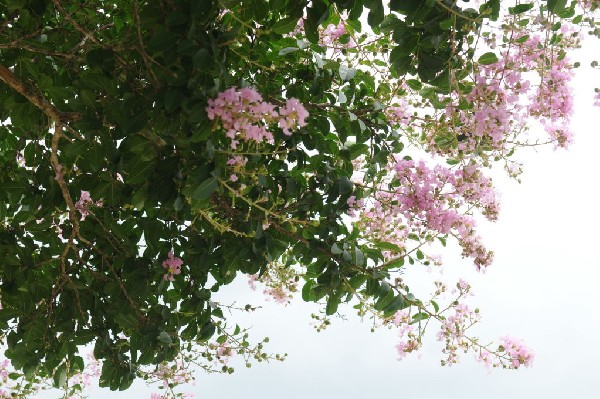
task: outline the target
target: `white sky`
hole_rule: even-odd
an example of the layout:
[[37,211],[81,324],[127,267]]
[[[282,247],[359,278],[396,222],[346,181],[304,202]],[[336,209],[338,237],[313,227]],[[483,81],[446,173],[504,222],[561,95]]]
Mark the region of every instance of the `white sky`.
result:
[[[349,308],[347,321],[337,320],[326,332],[316,333],[310,324],[310,313],[318,310],[312,305],[296,301],[292,306],[284,307],[263,300],[262,296],[250,293],[243,280],[230,295],[242,304],[250,302],[264,306],[245,323],[252,326],[251,335],[257,340],[267,335],[271,338],[267,351],[289,353],[288,360],[282,363],[256,364],[249,370],[240,365],[233,375],[215,375],[197,374],[197,385],[180,391],[195,391],[197,399],[220,399],[245,397],[266,399],[333,398],[354,399],[381,396],[436,398],[441,397],[472,399],[527,398],[562,399],[569,396],[581,399],[596,399],[600,390],[600,313],[597,308],[600,303],[600,271],[598,227],[600,223],[598,177],[600,167],[596,151],[600,148],[600,108],[590,107],[593,87],[600,87],[600,74],[579,74],[576,80],[576,114],[574,120],[575,143],[569,151],[554,151],[550,148],[520,153],[526,166],[521,185],[507,179],[495,180],[502,199],[500,221],[480,228],[486,244],[496,252],[495,261],[486,274],[475,273],[471,262],[452,253],[445,256],[444,278],[451,282],[462,276],[472,283],[475,295],[470,302],[481,309],[484,318],[476,334],[484,340],[509,335],[521,338],[535,350],[536,358],[532,368],[515,371],[487,370],[468,355],[463,357],[461,363],[450,368],[439,366],[441,345],[432,339],[426,342],[420,356],[410,355],[403,361],[396,361],[396,331],[380,330],[371,334],[369,324],[359,322]],[[149,397],[150,390],[137,385],[132,391],[116,393],[96,388],[91,391],[91,399]],[[600,54],[598,41],[586,47],[586,55]],[[591,57],[584,57],[581,64],[588,65]],[[435,275],[421,274],[432,281]]]

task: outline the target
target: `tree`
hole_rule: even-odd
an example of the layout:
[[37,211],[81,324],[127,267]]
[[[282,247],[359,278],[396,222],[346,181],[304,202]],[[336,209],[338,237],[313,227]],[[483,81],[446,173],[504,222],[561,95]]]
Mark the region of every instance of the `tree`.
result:
[[[90,344],[100,366],[100,385],[123,391],[138,377],[181,380],[180,371],[191,361],[210,371],[215,361],[227,373],[226,357],[237,351],[249,361],[268,359],[262,344],[249,344],[247,332],[225,317],[218,289],[243,276],[264,283],[268,294],[285,303],[290,292],[301,290],[302,299],[324,305],[323,326],[346,303],[386,324],[393,323],[405,337],[398,347],[400,357],[419,348],[425,327],[431,320],[440,322],[440,339],[446,342],[444,363],[456,363],[458,349],[472,349],[487,364],[512,368],[530,364],[533,355],[520,343],[507,338],[491,347],[463,334],[480,315],[454,299],[445,307],[436,303],[447,287],[438,284],[434,299],[416,299],[400,276],[405,267],[439,262],[430,254],[453,239],[478,268],[488,267],[494,256],[477,237],[474,214],[494,220],[498,212],[496,195],[484,169],[498,163],[516,178],[521,167],[515,155],[522,146],[549,144],[566,148],[572,139],[568,127],[572,96],[568,83],[575,65],[566,54],[580,45],[580,31],[587,25],[597,36],[597,1],[556,1],[505,4],[492,0],[475,5],[447,0],[374,0],[120,1],[3,0],[0,10],[0,169],[0,329],[12,367],[13,391],[25,396],[46,378],[70,395],[79,390],[87,365],[79,349]],[[471,289],[463,280],[456,285],[458,300]],[[528,128],[535,122],[545,129],[542,135]]]

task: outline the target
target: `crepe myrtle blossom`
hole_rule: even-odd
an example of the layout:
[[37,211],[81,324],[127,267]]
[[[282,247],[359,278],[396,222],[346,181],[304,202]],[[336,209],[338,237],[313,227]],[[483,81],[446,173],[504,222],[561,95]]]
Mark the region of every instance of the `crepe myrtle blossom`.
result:
[[162,266],[168,271],[162,276],[165,281],[174,281],[174,276],[181,274],[181,266],[183,263],[182,259],[174,256],[173,251],[168,252],[168,258],[162,262]]
[[295,130],[306,125],[306,119],[309,114],[301,103],[295,98],[287,99],[284,105],[279,106],[263,100],[262,96],[253,88],[240,88],[232,87],[220,93],[213,99],[209,99],[206,111],[209,119],[217,122],[216,126],[225,130],[225,136],[231,140],[230,147],[235,150],[240,141],[260,143],[264,142],[273,143],[275,138],[271,129],[271,125],[276,124],[280,127],[284,134],[288,136]]
[[298,290],[296,279],[292,278],[285,272],[283,276],[276,273],[266,273],[259,277],[256,273],[248,277],[248,285],[253,291],[257,289],[256,282],[264,283],[265,287],[262,293],[266,296],[267,300],[271,299],[275,301],[276,303],[285,305],[289,304],[293,297],[293,293]]
[[306,119],[309,115],[309,114],[301,103],[295,98],[287,99],[285,106],[279,108],[280,117],[279,122],[279,126],[288,137],[292,134],[290,130],[298,127],[302,127],[306,126]]
[[[340,20],[337,25],[329,24],[326,28],[321,31],[320,39],[322,44],[329,47],[340,41],[340,38],[347,33],[345,25],[343,21],[344,20]],[[348,48],[356,48],[356,43],[353,37],[349,37],[348,42],[342,45]]]
[[520,341],[510,337],[501,337],[500,341],[501,345],[500,346],[499,351],[504,352],[508,355],[510,359],[510,363],[509,368],[517,369],[522,365],[529,367],[532,363],[534,359],[534,353]]
[[215,353],[215,358],[216,356],[215,363],[217,365],[227,365],[232,356],[234,356],[236,353],[235,349],[232,348],[227,340],[223,342],[218,344],[212,344],[212,348],[214,349]]
[[411,234],[422,235],[427,232],[454,235],[463,249],[463,256],[472,258],[477,268],[481,269],[491,264],[494,254],[485,248],[475,230],[476,225],[475,220],[466,210],[474,206],[489,220],[496,220],[499,209],[497,196],[489,178],[485,177],[477,165],[467,165],[461,168],[452,169],[439,165],[429,166],[423,161],[399,159],[389,167],[395,182],[380,187],[368,201],[350,197],[347,202],[350,208],[348,214],[357,219],[356,224],[370,239],[384,241],[397,245],[401,249],[406,247],[407,240]]
[[81,216],[81,221],[84,221],[86,217],[92,213],[89,209],[91,206],[102,207],[103,203],[102,199],[98,201],[94,202],[90,195],[89,191],[83,191],[82,189],[81,193],[80,198],[75,204],[75,208],[80,212]]
[[421,343],[419,340],[414,327],[411,323],[411,319],[409,313],[406,311],[398,311],[395,315],[392,323],[398,327],[398,333],[400,341],[396,346],[399,361],[405,358],[407,354],[420,349]]

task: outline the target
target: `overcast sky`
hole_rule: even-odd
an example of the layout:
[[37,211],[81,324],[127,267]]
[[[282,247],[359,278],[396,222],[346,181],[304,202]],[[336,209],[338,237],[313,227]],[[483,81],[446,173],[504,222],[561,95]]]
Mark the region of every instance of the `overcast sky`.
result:
[[[496,254],[495,261],[485,274],[476,273],[470,261],[461,259],[457,254],[446,254],[443,278],[452,283],[460,276],[471,282],[475,293],[470,303],[479,307],[484,319],[476,331],[483,340],[509,335],[521,338],[535,350],[536,358],[532,368],[515,371],[495,370],[489,371],[466,355],[458,366],[440,367],[441,347],[432,336],[425,344],[420,356],[412,354],[399,363],[394,346],[398,343],[395,330],[382,330],[371,333],[368,324],[359,322],[349,309],[347,321],[337,320],[326,332],[316,333],[311,325],[310,313],[318,310],[312,305],[297,301],[286,307],[263,301],[263,296],[250,293],[244,281],[228,291],[229,298],[236,298],[239,303],[253,302],[264,307],[244,321],[257,340],[266,335],[272,339],[267,349],[274,352],[286,352],[290,355],[284,363],[256,364],[250,370],[240,366],[233,375],[214,375],[198,374],[196,386],[181,391],[195,391],[197,399],[218,399],[247,397],[264,399],[335,398],[353,399],[380,396],[435,398],[441,397],[470,399],[525,398],[563,399],[568,396],[580,399],[597,399],[600,391],[600,290],[598,286],[600,278],[599,190],[600,108],[591,108],[592,88],[600,85],[600,74],[578,75],[576,83],[575,143],[568,152],[549,148],[521,153],[526,168],[521,183],[501,178],[496,180],[502,203],[501,215],[498,223],[481,226],[480,230],[485,242]],[[158,392],[137,386],[132,392],[114,393],[96,388],[91,391],[91,399],[149,397],[149,392]],[[589,65],[590,54],[600,54],[600,47],[596,42],[594,47],[587,46],[584,63]],[[421,274],[429,283],[435,275]]]

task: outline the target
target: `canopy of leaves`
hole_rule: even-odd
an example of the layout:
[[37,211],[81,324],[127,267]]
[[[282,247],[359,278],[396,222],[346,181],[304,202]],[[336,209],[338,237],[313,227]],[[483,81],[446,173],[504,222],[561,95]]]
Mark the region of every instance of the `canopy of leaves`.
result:
[[[498,18],[500,0],[490,0],[477,10],[459,7],[451,1],[391,0],[388,5],[379,0],[178,0],[77,1],[55,0],[1,0],[0,5],[0,196],[0,331],[7,344],[6,356],[27,374],[54,375],[57,367],[84,367],[77,348],[93,343],[95,357],[103,361],[101,385],[120,390],[130,387],[139,367],[172,359],[187,343],[203,344],[214,335],[223,311],[210,298],[241,274],[264,274],[276,260],[303,267],[305,301],[325,301],[329,315],[360,289],[387,315],[410,305],[404,293],[390,291],[387,269],[401,268],[401,261],[379,268],[391,243],[368,244],[343,220],[350,196],[361,197],[363,188],[352,183],[353,161],[362,156],[369,166],[368,179],[383,175],[390,155],[402,153],[406,139],[391,128],[382,110],[407,84],[434,104],[439,95],[450,91],[450,81],[462,82],[473,62],[475,33],[485,19]],[[245,146],[244,185],[230,181],[232,149],[223,131],[206,115],[207,102],[229,87],[255,87],[268,102],[281,107],[287,99],[297,98],[309,112],[308,124],[288,136],[275,128],[273,142]],[[328,54],[319,41],[319,28],[338,21],[344,13],[348,35],[360,37],[364,23],[381,38],[375,43],[358,43],[374,55],[351,66]],[[165,281],[163,263],[170,251],[184,262],[173,282]],[[79,213],[81,192],[88,192],[93,200],[84,221]],[[290,35],[304,16],[305,41]],[[393,79],[378,78],[377,68]],[[492,53],[480,63],[496,61]],[[348,47],[339,51],[350,54],[355,50]]]

